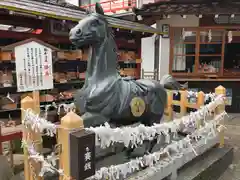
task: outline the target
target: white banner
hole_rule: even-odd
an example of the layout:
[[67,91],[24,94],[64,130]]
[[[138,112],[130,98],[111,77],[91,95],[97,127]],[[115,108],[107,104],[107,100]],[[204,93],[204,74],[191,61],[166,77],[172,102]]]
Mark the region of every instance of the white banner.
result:
[[52,89],[53,87],[53,83],[52,60],[52,51],[51,49],[40,44],[36,42],[33,41],[28,43],[15,47],[15,54],[16,68],[17,84],[17,88],[18,92],[41,90]]

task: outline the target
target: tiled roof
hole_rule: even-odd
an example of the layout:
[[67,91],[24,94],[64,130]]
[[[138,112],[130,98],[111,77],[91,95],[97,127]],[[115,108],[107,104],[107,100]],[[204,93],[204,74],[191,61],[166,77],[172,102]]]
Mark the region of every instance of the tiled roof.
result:
[[[65,7],[61,6],[58,4],[54,4],[53,1],[50,3],[46,3],[37,1],[25,0],[0,0],[0,8],[15,11],[27,13],[52,18],[65,20],[78,21],[86,16],[85,12],[80,9],[81,8],[77,9],[77,8],[72,6],[70,7]],[[158,30],[149,26],[142,24],[116,18],[108,16],[106,16],[106,18],[111,26],[117,28],[130,30],[135,31],[150,33],[154,33],[161,34]]]
[[34,0],[45,4],[48,4],[58,6],[67,8],[76,10],[80,10],[84,11],[85,9],[79,7],[66,2],[64,1],[66,0]]
[[231,13],[239,14],[240,10],[240,1],[238,0],[185,0],[170,0],[166,2],[167,1],[164,2],[160,0],[147,4],[143,5],[140,9],[136,9],[133,11],[137,14],[145,16],[151,15],[154,16],[158,15],[177,14],[187,15],[188,14],[233,14]]

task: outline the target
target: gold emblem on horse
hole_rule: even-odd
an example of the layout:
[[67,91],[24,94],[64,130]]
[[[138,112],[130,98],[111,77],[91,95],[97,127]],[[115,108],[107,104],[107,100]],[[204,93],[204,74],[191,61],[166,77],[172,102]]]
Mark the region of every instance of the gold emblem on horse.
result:
[[143,99],[139,97],[134,97],[131,101],[130,105],[132,114],[134,115],[132,116],[139,117],[144,113],[144,112],[146,108],[146,107],[145,103]]

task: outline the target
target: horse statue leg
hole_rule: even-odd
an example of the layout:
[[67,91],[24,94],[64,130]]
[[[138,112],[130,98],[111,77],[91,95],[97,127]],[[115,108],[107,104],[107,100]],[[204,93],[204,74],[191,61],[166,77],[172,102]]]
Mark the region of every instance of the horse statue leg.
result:
[[80,117],[83,119],[84,127],[88,128],[89,127],[94,127],[98,126],[107,122],[109,122],[109,119],[99,113],[96,113],[86,112]]
[[[181,84],[174,79],[171,75],[167,74],[168,75],[165,75],[161,78],[160,83],[165,89],[172,90],[176,90],[187,89],[188,87],[188,83],[182,84]],[[157,143],[157,137],[156,137],[150,142],[149,143],[145,153],[151,153],[153,149]],[[163,102],[167,100],[167,96],[166,92],[163,88],[159,88],[156,92],[157,92],[156,95],[160,95],[162,97],[158,99],[165,99],[165,100],[161,102]],[[154,108],[150,110],[153,110],[156,105],[155,106],[153,102],[151,109],[152,108]],[[157,98],[156,97],[155,102],[157,105],[158,103]],[[164,106],[162,109],[164,112],[165,103]],[[162,113],[161,117],[163,115]],[[182,135],[184,136],[185,135],[181,134]],[[161,105],[163,105],[162,103]],[[159,111],[158,109],[157,111]]]
[[[155,89],[153,94],[155,95],[155,98],[153,97],[150,98],[152,102],[150,108],[152,115],[149,117],[152,118],[150,126],[151,125],[154,123],[156,123],[160,122],[160,118],[159,120],[158,118],[163,116],[164,110],[167,100],[167,94],[166,89],[171,90],[178,90],[187,88],[187,84],[182,85],[175,80],[171,75],[164,75],[161,79],[159,85],[162,85],[160,86],[155,85]],[[155,137],[148,145],[145,153],[151,153],[153,149],[157,143],[157,137]],[[156,114],[158,114],[157,118],[153,116]],[[157,113],[161,112],[161,114],[160,115]]]

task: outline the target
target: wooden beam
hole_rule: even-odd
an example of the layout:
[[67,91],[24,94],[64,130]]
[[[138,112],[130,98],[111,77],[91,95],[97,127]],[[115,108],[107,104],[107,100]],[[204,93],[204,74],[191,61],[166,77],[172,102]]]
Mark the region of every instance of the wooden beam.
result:
[[[25,2],[14,0],[6,0],[2,1],[0,0],[0,8],[18,12],[28,14],[39,16],[42,16],[55,19],[63,20],[67,20],[77,22],[81,19],[85,18],[86,16],[85,12],[79,11],[81,10],[76,10],[48,4],[35,1],[25,0],[23,1]],[[136,31],[153,34],[154,33],[160,34],[162,33],[153,28],[142,24],[143,25],[129,21],[126,21],[115,18],[108,16],[105,17],[108,22],[109,22],[109,26],[116,28]]]
[[[6,38],[20,40],[24,40],[32,38],[36,38],[47,43],[52,44],[71,44],[71,43],[68,36],[59,36],[53,35],[49,33],[43,33],[38,35],[38,34],[27,33],[23,33],[10,31],[6,31],[0,30],[0,39],[2,38]],[[136,44],[135,42],[131,43],[127,42],[127,40],[123,40],[119,39],[116,38],[116,41],[118,48],[123,48],[136,49]]]
[[29,33],[24,33],[8,31],[4,31],[0,30],[0,38],[8,38],[20,40],[23,40],[31,38],[36,38],[50,44],[57,44],[61,43],[66,44],[70,44],[70,42],[68,38],[68,36],[56,36],[49,34],[40,34],[40,35]]
[[144,17],[142,21],[138,22],[141,23],[145,24],[149,26],[150,26],[156,23],[157,20],[162,19],[162,16],[160,15],[158,16],[148,16]]
[[0,24],[11,25],[19,26],[24,27],[32,28],[36,29],[40,28],[39,29],[43,27],[43,20],[42,20],[31,18],[20,16],[15,16],[4,14],[0,16]]

